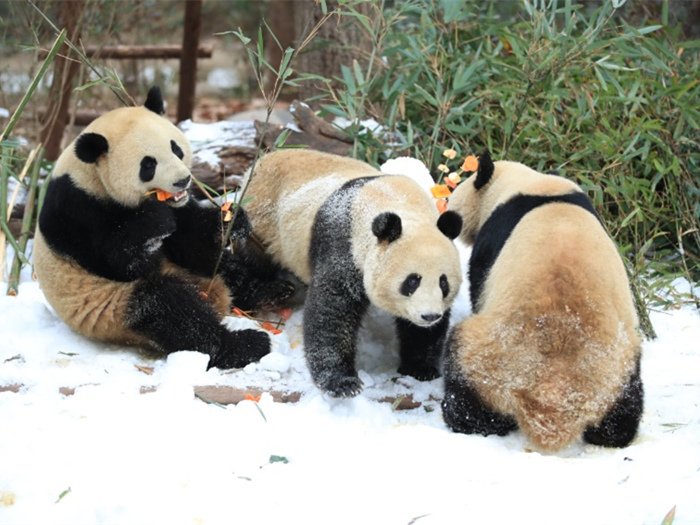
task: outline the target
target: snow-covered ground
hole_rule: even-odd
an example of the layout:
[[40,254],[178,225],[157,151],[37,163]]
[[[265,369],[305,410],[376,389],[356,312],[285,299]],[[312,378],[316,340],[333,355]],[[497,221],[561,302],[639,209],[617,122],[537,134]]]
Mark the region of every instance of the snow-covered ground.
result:
[[[293,314],[280,335],[273,335],[274,353],[257,364],[235,372],[206,371],[207,356],[185,351],[157,360],[136,350],[93,343],[71,332],[54,314],[26,269],[17,298],[4,296],[5,284],[0,285],[0,387],[15,386],[0,394],[0,524],[182,523],[416,524],[495,523],[660,524],[667,512],[676,506],[675,524],[700,524],[700,316],[690,308],[652,314],[659,338],[644,345],[643,374],[646,391],[646,407],[639,435],[629,448],[617,450],[578,444],[555,456],[530,452],[522,434],[487,438],[450,433],[440,417],[441,379],[423,383],[394,373],[398,362],[395,342],[384,316],[376,312],[362,331],[358,366],[367,388],[356,399],[332,400],[320,394],[312,384],[303,359],[300,309]],[[221,385],[303,394],[298,403],[275,403],[270,395],[225,406],[208,404],[194,395],[194,386]],[[418,408],[396,411],[389,400],[411,395]],[[467,295],[462,291],[455,308],[455,319],[468,314]],[[255,326],[254,321],[232,318],[232,324]]]
[[[440,409],[441,379],[423,383],[397,374],[397,348],[387,317],[373,311],[361,333],[358,367],[366,389],[357,399],[331,400],[314,388],[304,362],[301,335],[302,309],[296,310],[273,340],[274,352],[258,363],[236,371],[206,370],[207,356],[185,351],[160,360],[133,349],[90,342],[70,331],[48,306],[28,267],[24,269],[18,297],[5,296],[6,283],[0,282],[0,524],[298,524],[369,524],[426,525],[472,523],[497,524],[660,524],[675,506],[675,525],[700,524],[700,315],[690,307],[651,314],[659,339],[644,344],[643,369],[647,403],[638,437],[627,449],[605,449],[578,443],[555,456],[532,452],[520,432],[501,438],[453,434],[443,423]],[[218,385],[256,394],[260,391],[302,394],[297,402],[275,402],[270,394],[226,406],[204,402],[199,386]],[[454,306],[454,321],[469,314],[466,285]],[[231,326],[257,326],[254,321],[230,317]],[[415,409],[397,410],[400,401],[412,401]]]

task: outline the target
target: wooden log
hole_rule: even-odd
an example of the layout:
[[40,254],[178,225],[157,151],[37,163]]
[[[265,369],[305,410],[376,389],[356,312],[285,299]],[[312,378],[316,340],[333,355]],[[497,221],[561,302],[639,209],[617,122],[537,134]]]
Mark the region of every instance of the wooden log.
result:
[[[183,46],[178,44],[162,44],[158,45],[125,45],[103,46],[89,46],[84,49],[84,54],[89,58],[114,59],[180,59],[183,54]],[[197,47],[196,58],[211,58],[213,54],[213,45],[209,44],[202,44]],[[45,58],[47,51],[41,50],[38,54],[39,59]]]
[[197,71],[197,58],[201,26],[201,20],[202,0],[187,0],[185,4],[185,14],[182,53],[180,60],[180,76],[176,122],[181,122],[192,118],[195,101],[195,94]]

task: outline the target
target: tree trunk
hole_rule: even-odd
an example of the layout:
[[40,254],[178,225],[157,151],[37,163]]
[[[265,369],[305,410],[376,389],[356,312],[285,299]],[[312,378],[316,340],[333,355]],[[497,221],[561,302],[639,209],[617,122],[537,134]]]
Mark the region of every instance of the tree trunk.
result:
[[[265,46],[268,62],[275,70],[279,70],[285,49],[295,46],[295,13],[297,9],[298,0],[271,0],[268,5],[268,13],[267,17],[270,29],[274,37],[267,35]],[[265,91],[270,94],[274,88],[277,78],[271,71],[265,71]],[[290,101],[298,96],[296,90],[286,87],[278,98]]]
[[[333,78],[341,76],[341,65],[352,67],[353,61],[357,60],[365,71],[372,42],[354,16],[334,16],[323,24],[314,40],[298,57],[295,69],[300,72],[318,75],[330,80],[331,89],[341,88],[342,84]],[[314,0],[300,0],[295,11],[295,20],[297,40],[307,34],[323,17],[321,6]],[[313,109],[318,109],[319,101],[309,101],[310,98],[328,94],[328,89],[323,81],[304,81],[299,88],[299,98],[309,104]],[[376,2],[366,2],[355,6],[355,10],[370,17],[376,7]],[[339,7],[339,0],[327,0],[328,13]]]
[[180,69],[177,119],[177,123],[191,118],[194,108],[197,77],[197,60],[201,27],[201,20],[202,0],[185,0],[185,14],[184,31]]
[[[40,139],[45,148],[45,158],[52,161],[57,159],[61,151],[61,143],[67,120],[70,101],[70,95],[73,89],[73,81],[78,72],[81,65],[79,61],[67,59],[72,55],[70,48],[65,43],[54,61],[54,75],[49,94],[49,99],[45,119],[40,134]],[[84,0],[75,0],[73,1],[59,2],[59,10],[58,19],[61,27],[67,29],[67,38],[74,44],[78,43],[85,5]]]

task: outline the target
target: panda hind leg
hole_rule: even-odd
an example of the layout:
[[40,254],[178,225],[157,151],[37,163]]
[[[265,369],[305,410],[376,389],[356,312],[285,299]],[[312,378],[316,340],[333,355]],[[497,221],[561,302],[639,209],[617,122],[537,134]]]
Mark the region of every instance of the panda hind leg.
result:
[[238,368],[258,360],[270,351],[270,340],[266,333],[251,329],[230,332],[221,324],[219,316],[211,306],[201,298],[197,287],[168,276],[161,276],[140,283],[135,287],[128,315],[130,329],[146,338],[157,348],[167,354],[182,350],[190,350],[202,352],[210,356],[209,367],[228,368]]
[[249,241],[244,242],[240,240],[234,244],[234,253],[226,251],[224,254],[220,274],[232,292],[235,306],[244,311],[270,310],[283,306],[294,293],[296,289],[295,285],[284,279],[280,278],[281,270],[267,255]]
[[499,413],[487,407],[475,388],[466,380],[455,362],[448,346],[448,354],[445,359],[444,366],[444,397],[442,403],[443,418],[448,427],[458,433],[505,436],[512,431],[517,430],[518,426],[514,418],[508,415]]
[[598,446],[622,448],[628,446],[636,435],[643,411],[644,394],[640,371],[640,357],[638,357],[635,369],[623,389],[619,397],[598,425],[588,427],[585,431],[583,437],[585,442]]

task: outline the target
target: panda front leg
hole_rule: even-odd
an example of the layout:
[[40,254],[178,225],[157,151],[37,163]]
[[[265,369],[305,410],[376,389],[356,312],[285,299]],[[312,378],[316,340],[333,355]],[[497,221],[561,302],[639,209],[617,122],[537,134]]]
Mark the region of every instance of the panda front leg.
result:
[[514,418],[497,412],[486,406],[476,390],[464,376],[457,361],[455,344],[457,339],[453,335],[448,342],[443,366],[444,384],[444,395],[442,403],[443,418],[447,426],[453,431],[467,434],[481,434],[485,436],[494,434],[504,436],[518,428]]
[[261,331],[252,329],[229,331],[221,323],[215,310],[201,298],[197,286],[183,283],[169,276],[157,276],[141,282],[135,287],[127,318],[130,329],[145,337],[166,354],[181,350],[190,350],[202,352],[210,356],[209,368],[216,367],[223,369],[243,367],[250,363],[258,360],[270,351],[270,340],[268,335]]
[[593,445],[622,448],[630,444],[636,435],[643,411],[644,399],[643,384],[641,378],[641,357],[638,357],[635,369],[625,385],[620,395],[611,408],[598,425],[588,427],[584,433],[584,441]]
[[305,301],[303,327],[304,347],[307,364],[314,381],[319,388],[333,397],[347,398],[356,396],[362,389],[362,383],[357,374],[355,366],[357,333],[369,303],[366,297],[358,297],[354,294],[347,293],[341,283],[335,284],[324,279],[314,279],[310,284]]
[[440,363],[442,356],[446,337],[449,327],[450,312],[448,309],[438,322],[428,327],[420,327],[403,318],[396,318],[395,322],[399,341],[399,348],[400,364],[398,370],[400,374],[411,376],[422,381],[431,380],[440,376]]

